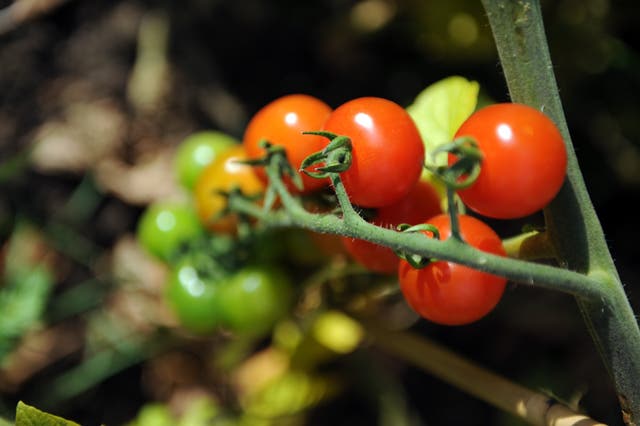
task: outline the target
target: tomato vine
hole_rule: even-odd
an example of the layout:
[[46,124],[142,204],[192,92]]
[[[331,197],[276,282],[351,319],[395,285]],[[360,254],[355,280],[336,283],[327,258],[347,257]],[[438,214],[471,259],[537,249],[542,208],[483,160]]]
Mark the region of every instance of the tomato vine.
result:
[[[512,100],[545,111],[558,126],[566,145],[568,170],[566,179],[558,195],[544,210],[547,229],[545,239],[550,242],[557,257],[558,266],[536,263],[526,259],[506,258],[483,252],[456,238],[439,241],[417,233],[406,234],[369,223],[359,216],[351,202],[340,173],[328,172],[341,211],[340,215],[311,213],[291,194],[281,180],[279,170],[286,159],[277,153],[270,156],[267,169],[271,187],[282,201],[282,209],[269,211],[255,206],[238,197],[229,199],[230,208],[255,216],[269,226],[296,226],[322,233],[328,233],[365,240],[401,252],[458,263],[485,272],[502,276],[515,282],[568,293],[576,297],[588,327],[617,389],[625,422],[632,425],[640,416],[640,332],[604,238],[602,230],[584,183],[562,111],[543,28],[540,6],[537,0],[514,2],[499,0],[483,0],[495,37]],[[536,232],[531,238],[540,238]]]

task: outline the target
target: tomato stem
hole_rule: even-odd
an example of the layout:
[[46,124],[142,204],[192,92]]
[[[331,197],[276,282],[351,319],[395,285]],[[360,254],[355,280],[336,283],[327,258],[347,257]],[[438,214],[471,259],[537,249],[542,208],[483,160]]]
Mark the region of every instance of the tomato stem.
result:
[[457,204],[455,198],[455,189],[447,185],[446,189],[448,212],[450,219],[451,237],[460,241],[463,241],[460,231],[459,220],[458,215]]
[[[329,144],[322,150],[312,154],[304,159],[300,167],[300,171],[310,176],[318,178],[324,178],[329,177],[331,173],[340,173],[346,171],[351,165],[352,160],[351,145],[351,140],[346,136],[337,135],[329,132],[319,131],[304,132],[304,134],[316,135],[325,137],[330,140]],[[309,170],[312,166],[316,166],[315,169]]]
[[557,259],[554,248],[549,239],[548,233],[535,230],[522,233],[503,240],[503,244],[508,256],[529,261],[548,260]]
[[342,214],[326,213],[313,213],[306,210],[297,198],[291,196],[278,171],[277,158],[272,158],[271,162],[266,168],[267,173],[276,192],[282,203],[282,208],[266,212],[255,204],[241,197],[230,197],[228,206],[235,211],[241,211],[259,219],[264,226],[279,227],[295,226],[322,233],[327,233],[361,239],[388,247],[399,252],[458,263],[483,271],[503,276],[515,282],[548,288],[582,297],[586,300],[599,301],[605,299],[606,290],[598,278],[558,267],[489,254],[473,247],[458,239],[452,238],[442,241],[426,237],[421,233],[405,233],[372,224],[363,219],[353,207],[338,174],[331,175]]
[[[559,263],[572,270],[582,273],[585,278],[584,290],[592,286],[585,281],[594,278],[602,293],[602,299],[587,298],[579,292],[576,296],[587,326],[617,389],[625,423],[632,424],[640,422],[640,330],[610,253],[598,218],[591,201],[574,151],[560,98],[547,43],[539,0],[481,0],[491,26],[512,101],[527,104],[542,110],[555,122],[563,136],[567,150],[568,160],[567,178],[559,194],[545,210],[545,218],[549,237],[559,258]],[[550,287],[562,286],[560,277],[551,277]]]
[[464,189],[472,185],[476,180],[480,173],[483,156],[478,147],[475,139],[468,136],[461,136],[449,142],[440,145],[430,154],[434,158],[439,154],[445,153],[455,155],[456,160],[452,165],[434,166],[426,163],[424,167],[432,173],[448,187],[458,190]]

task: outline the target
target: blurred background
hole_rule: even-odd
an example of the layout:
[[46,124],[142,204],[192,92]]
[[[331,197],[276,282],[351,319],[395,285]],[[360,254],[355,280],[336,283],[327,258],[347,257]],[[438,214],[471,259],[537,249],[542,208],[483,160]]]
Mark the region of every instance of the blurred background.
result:
[[[261,106],[281,95],[295,92],[315,95],[334,107],[356,96],[381,96],[406,106],[429,84],[454,74],[479,82],[483,102],[509,100],[488,24],[479,1],[395,0],[191,0],[176,2],[94,0],[0,1],[0,238],[3,248],[0,266],[6,272],[16,261],[34,270],[43,264],[51,274],[29,278],[52,283],[0,305],[0,415],[11,418],[18,399],[87,425],[119,425],[134,419],[146,403],[159,402],[176,409],[196,392],[224,401],[234,391],[210,361],[224,338],[199,339],[177,333],[158,296],[165,271],[139,251],[133,236],[139,216],[148,203],[177,193],[171,169],[172,154],[179,143],[194,130],[216,129],[240,139],[247,121]],[[636,260],[638,232],[634,204],[640,197],[640,57],[634,36],[638,23],[636,0],[559,0],[542,2],[552,59],[579,163],[633,307],[640,311],[640,268]],[[417,321],[407,326],[520,383],[581,406],[590,416],[612,425],[621,424],[616,397],[573,299],[564,295],[512,285],[493,315],[471,326],[448,328]],[[389,424],[372,389],[393,390],[389,410],[403,413],[404,424],[517,425],[516,419],[383,352],[364,349],[335,360],[327,369],[347,375],[350,386],[306,408],[302,424]],[[113,349],[123,336],[143,336],[128,347]],[[513,233],[522,223],[495,226],[504,234]],[[373,387],[366,381],[372,371],[384,378]]]

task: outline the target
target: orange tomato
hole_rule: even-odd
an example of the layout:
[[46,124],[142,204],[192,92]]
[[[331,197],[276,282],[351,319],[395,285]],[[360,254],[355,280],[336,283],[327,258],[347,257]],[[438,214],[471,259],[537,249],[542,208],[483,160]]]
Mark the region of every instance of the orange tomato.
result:
[[[321,130],[322,126],[332,110],[326,103],[315,97],[304,94],[289,94],[274,100],[263,107],[253,116],[247,126],[243,139],[243,145],[251,158],[260,158],[266,153],[259,143],[262,140],[267,140],[271,143],[285,148],[287,157],[293,168],[297,170],[305,158],[315,152],[320,151],[329,143],[328,139],[314,135],[304,135],[303,132]],[[297,190],[288,178],[283,179],[292,192],[307,194],[329,185],[328,179],[319,179],[300,173],[303,184],[303,190]],[[263,167],[258,167],[256,173],[260,179],[267,183],[267,177]]]
[[264,191],[264,185],[254,172],[253,167],[237,162],[248,158],[243,146],[239,145],[226,151],[215,161],[205,168],[198,179],[194,188],[194,198],[198,215],[205,227],[211,231],[227,233],[235,232],[238,219],[236,214],[221,214],[227,206],[227,198],[218,191],[228,192],[237,187],[244,195],[253,196],[260,194]]

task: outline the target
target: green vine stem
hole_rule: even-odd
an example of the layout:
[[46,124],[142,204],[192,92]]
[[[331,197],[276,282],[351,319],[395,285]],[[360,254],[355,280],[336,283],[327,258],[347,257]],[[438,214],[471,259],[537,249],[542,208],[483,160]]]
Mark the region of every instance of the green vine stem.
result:
[[392,248],[397,251],[419,255],[428,258],[433,257],[466,265],[482,271],[504,276],[513,281],[557,290],[595,302],[607,299],[607,293],[599,277],[588,276],[581,273],[558,267],[490,254],[479,250],[456,238],[441,240],[429,238],[420,233],[404,233],[371,224],[360,217],[350,202],[339,175],[332,173],[331,178],[342,211],[342,215],[312,213],[304,209],[300,201],[289,193],[279,174],[279,161],[286,161],[283,155],[277,153],[266,168],[270,182],[280,199],[283,208],[275,210],[266,210],[251,201],[239,196],[230,196],[229,201],[229,209],[247,214],[257,218],[263,225],[273,227],[299,227],[322,233],[327,233],[362,239]]
[[[586,273],[565,268],[515,258],[492,255],[479,250],[456,238],[441,240],[426,237],[421,233],[405,233],[371,224],[360,217],[351,203],[338,173],[329,173],[342,214],[314,213],[306,210],[298,198],[291,195],[282,179],[282,162],[287,161],[283,152],[275,152],[269,159],[266,169],[270,183],[270,188],[280,199],[280,207],[275,210],[263,207],[237,193],[229,194],[228,209],[257,218],[264,227],[299,227],[322,233],[327,233],[362,239],[389,247],[398,252],[460,263],[479,270],[503,276],[514,282],[531,285],[571,294],[583,303],[593,306],[598,306],[603,316],[600,320],[608,319],[614,327],[627,320],[624,308],[630,310],[623,292],[615,292],[606,284],[610,278],[602,272],[590,271]],[[624,405],[625,415],[630,425],[636,402],[637,384],[633,379],[639,377],[633,356],[640,353],[635,350],[640,334],[628,332],[625,342],[611,341],[608,334],[601,336],[605,345],[614,351],[621,346],[629,353],[609,358],[616,361],[613,367],[631,375],[622,381],[619,372],[614,376],[618,387],[626,394],[630,405]]]
[[544,212],[549,235],[562,265],[597,281],[602,290],[602,298],[590,298],[577,292],[577,300],[584,315],[585,321],[615,384],[623,412],[623,419],[628,424],[636,424],[640,418],[640,334],[637,322],[624,290],[606,243],[601,225],[591,202],[573,149],[556,82],[545,33],[539,0],[482,0],[494,37],[512,101],[524,103],[541,109],[556,122],[566,142],[569,160],[567,178],[561,192]]

